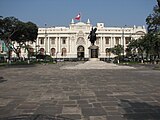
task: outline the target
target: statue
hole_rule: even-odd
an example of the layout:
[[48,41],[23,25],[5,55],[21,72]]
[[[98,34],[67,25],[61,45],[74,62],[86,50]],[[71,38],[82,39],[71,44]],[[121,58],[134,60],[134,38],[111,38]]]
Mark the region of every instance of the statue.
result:
[[160,0],[157,0],[159,8],[160,8]]
[[95,29],[91,28],[93,29],[91,30],[89,35],[88,38],[92,45],[94,45],[94,44],[96,40],[96,34],[97,28],[93,28]]

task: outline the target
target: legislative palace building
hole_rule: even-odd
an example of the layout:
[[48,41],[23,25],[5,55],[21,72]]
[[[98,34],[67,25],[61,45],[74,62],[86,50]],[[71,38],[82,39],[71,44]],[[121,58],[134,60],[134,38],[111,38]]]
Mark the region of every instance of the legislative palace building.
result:
[[[79,22],[75,23],[73,19],[72,20],[69,26],[70,27],[59,27],[53,26],[55,27],[49,27],[39,28],[38,30],[38,34],[37,39],[35,43],[29,43],[31,47],[32,47],[34,52],[38,52],[40,54],[44,54],[49,55],[53,58],[66,59],[88,59],[89,57],[89,49],[88,49],[91,45],[90,40],[89,42],[88,36],[92,28],[97,28],[97,33],[96,31],[97,37],[97,41],[96,39],[95,45],[99,47],[98,58],[102,59],[104,58],[108,58],[110,54],[110,57],[114,57],[114,55],[110,53],[107,53],[107,49],[109,48],[113,48],[114,46],[119,44],[124,46],[125,50],[130,40],[134,39],[138,39],[140,37],[145,35],[146,31],[145,26],[136,26],[130,27],[126,26],[122,27],[109,27],[104,25],[106,24],[102,23],[97,23],[96,27],[91,25],[89,18],[86,22]],[[25,53],[21,53],[22,58],[24,56],[25,58],[26,54]]]

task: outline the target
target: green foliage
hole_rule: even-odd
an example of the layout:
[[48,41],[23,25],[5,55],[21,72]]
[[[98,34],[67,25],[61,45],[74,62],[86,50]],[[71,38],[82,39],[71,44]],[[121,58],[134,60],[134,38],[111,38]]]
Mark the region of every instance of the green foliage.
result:
[[123,45],[115,45],[117,46],[113,46],[115,47],[111,49],[112,53],[119,56],[121,55],[122,52],[123,54],[124,49]]
[[146,19],[146,23],[148,26],[148,32],[151,33],[151,32],[154,33],[159,31],[160,29],[160,0],[157,0],[158,4],[158,6],[156,5],[153,10],[153,13],[149,15]]
[[5,41],[9,39],[15,32],[17,29],[17,25],[19,21],[17,18],[13,17],[9,17],[3,18],[3,16],[0,20],[0,36],[1,40],[5,40]]
[[153,13],[149,15],[146,19],[146,22],[148,26],[148,33],[144,38],[145,42],[144,46],[145,45],[146,50],[147,54],[151,54],[155,59],[156,57],[160,58],[160,0],[157,0],[158,5],[154,7],[153,12]]
[[[26,22],[26,23],[21,21],[14,17],[5,17],[7,18],[0,17],[0,39],[4,41],[8,49],[8,50],[13,50],[17,55],[18,57],[19,55],[19,51],[23,46],[23,44],[29,53],[29,48],[27,47],[26,42],[30,41],[33,42],[36,40],[38,33],[38,28],[35,23],[30,22]],[[14,46],[13,41],[17,42],[20,45],[17,47]],[[11,48],[10,46],[12,46],[12,49]]]
[[160,58],[160,0],[157,0],[158,4],[158,6],[155,6],[153,10],[153,13],[149,15],[146,19],[146,22],[148,26],[147,29],[148,27],[148,33],[144,36],[136,40],[134,40],[130,41],[129,46],[128,44],[128,49],[133,55],[135,54],[139,57],[137,58],[141,57],[143,59],[145,53],[145,56],[148,60],[149,56],[151,61],[151,59],[153,60],[157,60],[155,59]]
[[129,43],[128,48],[131,52],[133,54],[138,54],[138,56],[140,56],[143,60],[144,55],[143,57],[143,54],[146,54],[146,58],[148,58],[150,56],[154,56],[154,59],[159,58],[160,58],[160,39],[157,34],[147,33],[149,34],[147,34],[144,36],[136,40],[133,40]]

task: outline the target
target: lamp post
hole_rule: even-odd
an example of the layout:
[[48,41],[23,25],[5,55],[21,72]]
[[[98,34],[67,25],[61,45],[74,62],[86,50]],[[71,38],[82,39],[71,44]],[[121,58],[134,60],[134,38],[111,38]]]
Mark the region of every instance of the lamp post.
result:
[[123,60],[124,62],[125,49],[125,30],[126,24],[123,28],[122,26],[122,34],[123,46]]
[[44,59],[45,57],[45,64],[46,62],[46,53],[48,48],[46,47],[48,46],[47,43],[47,26],[46,28],[47,24],[45,24],[45,54]]
[[48,48],[47,45],[48,47],[47,36],[47,24],[45,24],[45,51],[48,52]]

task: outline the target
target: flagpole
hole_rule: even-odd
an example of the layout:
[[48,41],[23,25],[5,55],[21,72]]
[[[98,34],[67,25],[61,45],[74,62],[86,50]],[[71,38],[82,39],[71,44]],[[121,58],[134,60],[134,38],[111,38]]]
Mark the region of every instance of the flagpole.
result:
[[80,11],[79,15],[80,13],[80,23],[81,21],[82,15]]

